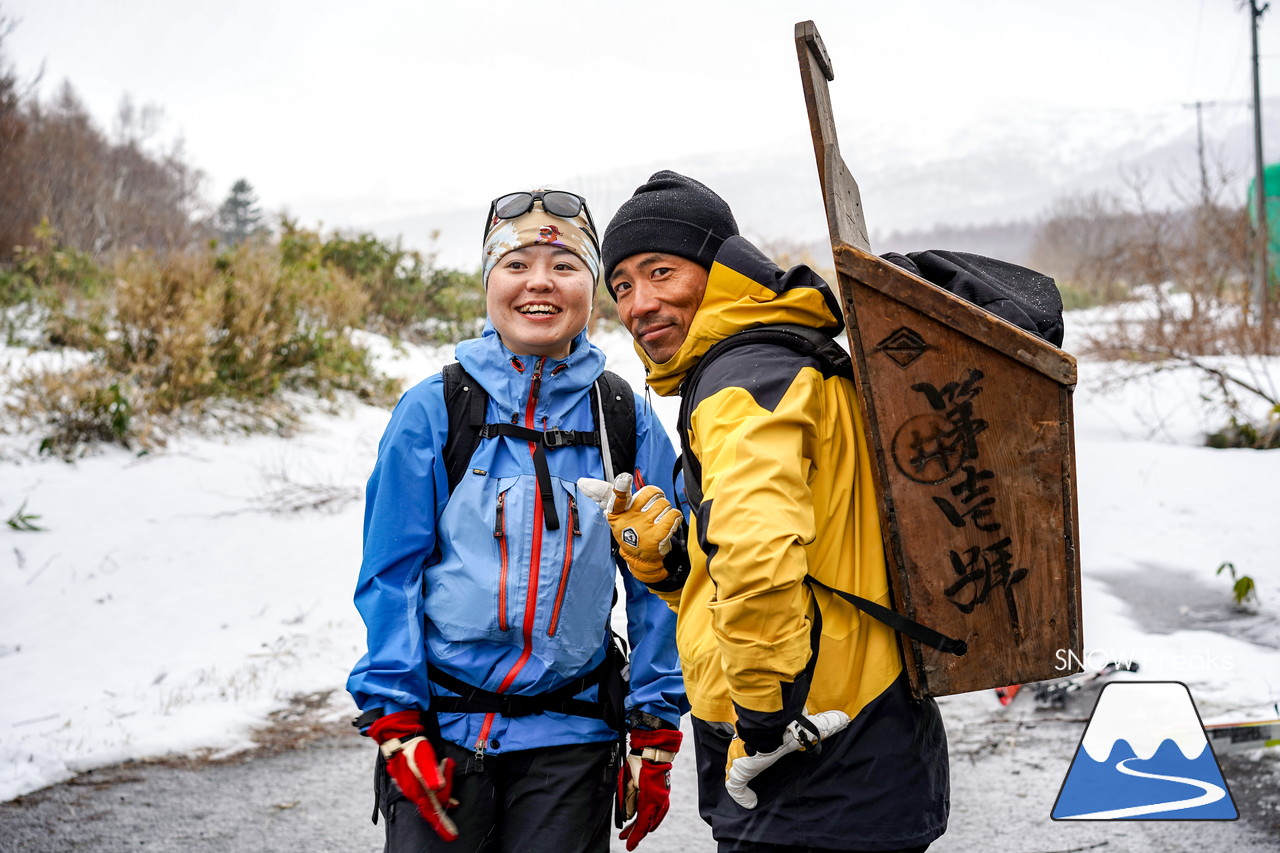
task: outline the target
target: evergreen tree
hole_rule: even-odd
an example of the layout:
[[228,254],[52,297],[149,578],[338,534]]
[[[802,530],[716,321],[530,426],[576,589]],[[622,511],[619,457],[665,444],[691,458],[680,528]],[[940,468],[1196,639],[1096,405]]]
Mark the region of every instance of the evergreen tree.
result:
[[251,237],[262,233],[266,230],[261,223],[262,213],[252,186],[248,181],[242,178],[234,183],[228,196],[219,209],[216,218],[216,226],[222,240],[229,245],[238,245]]

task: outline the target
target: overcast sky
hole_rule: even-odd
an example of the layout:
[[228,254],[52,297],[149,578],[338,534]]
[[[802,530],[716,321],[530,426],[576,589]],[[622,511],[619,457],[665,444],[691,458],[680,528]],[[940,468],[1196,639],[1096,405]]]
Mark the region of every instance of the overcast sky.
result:
[[[184,139],[189,160],[208,174],[207,196],[219,201],[236,178],[248,178],[268,210],[286,208],[309,225],[358,226],[411,213],[479,206],[511,189],[634,168],[636,185],[656,166],[722,152],[726,156],[788,147],[812,157],[792,35],[795,21],[814,19],[832,55],[836,78],[831,88],[845,157],[857,174],[857,128],[872,125],[928,156],[932,126],[1016,122],[1022,113],[1167,110],[1194,122],[1190,101],[1242,102],[1249,98],[1249,12],[1236,0],[838,0],[806,2],[670,0],[537,3],[416,0],[224,0],[218,3],[147,0],[0,0],[0,13],[19,20],[5,47],[22,74],[44,67],[43,93],[68,80],[107,129],[123,94],[165,109],[165,134]],[[1280,95],[1280,25],[1273,10],[1262,22],[1263,95]]]

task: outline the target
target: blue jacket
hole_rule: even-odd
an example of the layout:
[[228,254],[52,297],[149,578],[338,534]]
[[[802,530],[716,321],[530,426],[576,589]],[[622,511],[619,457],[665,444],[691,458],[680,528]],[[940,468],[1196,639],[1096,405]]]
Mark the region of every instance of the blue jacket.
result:
[[[377,463],[367,485],[363,560],[354,601],[367,627],[368,647],[346,684],[361,711],[382,707],[385,712],[431,708],[431,695],[448,692],[428,681],[427,665],[494,693],[534,695],[551,691],[594,669],[603,661],[616,581],[609,527],[597,505],[577,491],[578,477],[604,477],[600,450],[589,446],[561,447],[546,451],[561,528],[550,532],[544,525],[529,442],[504,436],[481,440],[464,477],[451,496],[442,452],[449,428],[439,373],[410,389],[400,400],[379,445]],[[513,422],[541,429],[592,430],[594,426],[588,391],[604,367],[604,354],[579,334],[566,360],[513,355],[490,326],[481,337],[458,344],[456,358],[489,394],[487,422]],[[627,708],[677,723],[687,706],[674,639],[675,614],[623,569],[631,663]],[[439,713],[442,736],[468,748],[494,753],[553,745],[610,740],[617,736],[599,719],[550,712],[517,717],[480,713]],[[673,448],[656,415],[637,397],[636,467],[644,479],[672,494]],[[591,686],[580,698],[595,699],[597,689]]]

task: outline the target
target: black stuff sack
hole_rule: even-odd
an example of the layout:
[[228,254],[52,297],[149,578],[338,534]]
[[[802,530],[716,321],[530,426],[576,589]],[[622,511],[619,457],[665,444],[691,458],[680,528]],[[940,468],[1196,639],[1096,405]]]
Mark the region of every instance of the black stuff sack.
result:
[[882,258],[1047,341],[1057,347],[1061,347],[1064,333],[1062,299],[1052,277],[1005,261],[973,254],[943,250],[929,250],[906,254],[886,253]]

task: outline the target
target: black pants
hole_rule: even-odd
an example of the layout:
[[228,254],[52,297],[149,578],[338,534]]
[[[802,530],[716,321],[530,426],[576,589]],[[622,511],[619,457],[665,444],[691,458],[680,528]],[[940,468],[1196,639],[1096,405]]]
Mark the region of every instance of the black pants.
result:
[[698,775],[699,813],[709,825],[722,853],[810,853],[814,851],[880,851],[884,853],[923,850],[945,831],[949,799],[948,766],[945,733],[935,702],[913,700],[904,674],[859,713],[846,729],[823,742],[821,753],[792,753],[761,773],[751,785],[760,798],[756,809],[744,809],[730,798],[724,788],[726,756],[734,733],[731,725],[692,719]]
[[386,825],[386,853],[423,853],[429,851],[447,853],[577,853],[607,853],[615,779],[612,762],[613,742],[569,745],[487,755],[478,760],[470,751],[446,741],[438,754],[455,760],[453,796],[460,804],[448,812],[459,828],[459,839],[445,843],[419,814],[413,803],[405,799],[385,770],[381,755],[374,774],[378,806]]

